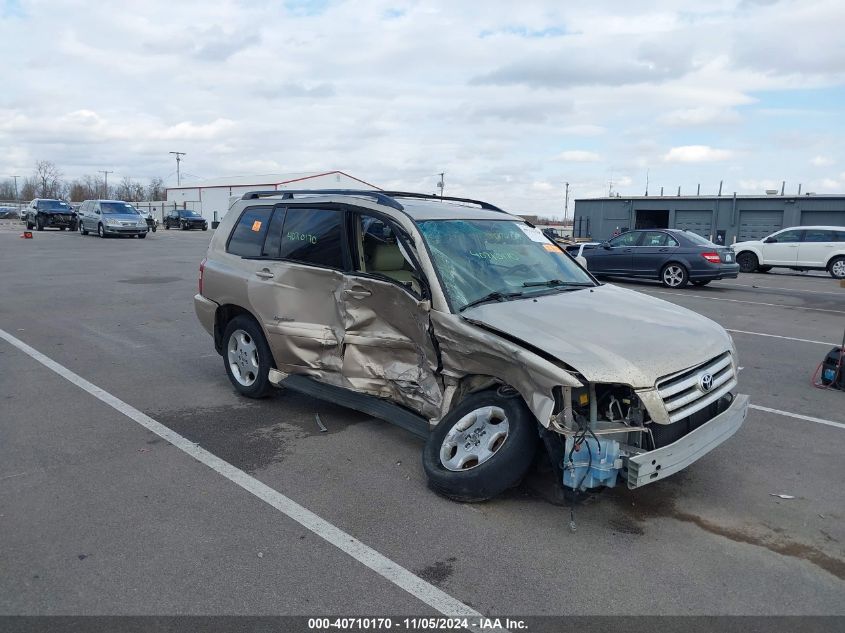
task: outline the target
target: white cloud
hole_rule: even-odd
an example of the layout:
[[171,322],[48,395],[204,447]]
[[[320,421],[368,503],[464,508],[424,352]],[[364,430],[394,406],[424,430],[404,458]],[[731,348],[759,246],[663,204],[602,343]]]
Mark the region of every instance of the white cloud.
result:
[[659,121],[667,125],[681,127],[688,127],[718,124],[730,124],[737,123],[742,119],[736,110],[729,108],[724,108],[709,106],[702,106],[698,107],[688,108],[671,111],[659,117]]
[[705,145],[688,145],[671,148],[664,157],[665,162],[692,163],[722,161],[730,159],[733,155],[733,151],[722,149],[718,149]]
[[582,150],[568,150],[558,154],[554,158],[559,161],[583,163],[594,162],[598,162],[601,158],[598,153]]
[[827,156],[817,155],[810,161],[812,165],[819,167],[823,167],[832,165],[835,161],[831,158]]

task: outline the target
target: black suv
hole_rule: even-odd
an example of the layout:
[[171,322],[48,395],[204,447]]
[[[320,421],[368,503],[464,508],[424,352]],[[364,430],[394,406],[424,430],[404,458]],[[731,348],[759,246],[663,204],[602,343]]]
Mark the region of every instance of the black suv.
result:
[[24,218],[28,230],[35,228],[41,232],[45,227],[54,227],[63,230],[67,228],[75,231],[77,227],[77,215],[66,201],[55,199],[42,199],[36,198],[29,203]]
[[183,230],[196,229],[201,229],[204,231],[208,229],[208,223],[198,212],[190,210],[173,210],[164,215],[163,222],[165,229],[175,228],[179,228]]

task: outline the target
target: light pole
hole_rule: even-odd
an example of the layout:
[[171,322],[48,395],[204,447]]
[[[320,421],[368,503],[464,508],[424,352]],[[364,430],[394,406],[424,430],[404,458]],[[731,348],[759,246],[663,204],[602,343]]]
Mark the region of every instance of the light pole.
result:
[[14,179],[15,200],[16,203],[18,200],[18,194],[17,179],[21,176],[15,175],[11,177]]
[[99,173],[104,173],[104,198],[108,198],[108,183],[107,185],[108,179],[107,181],[109,172],[110,173],[114,173],[113,171],[103,170],[99,170]]
[[171,151],[170,154],[174,154],[176,156],[177,174],[177,186],[181,186],[180,169],[181,156],[187,155],[185,152]]
[[569,188],[569,184],[567,181],[565,184],[565,200],[564,221],[564,225],[565,225],[568,215],[568,210]]

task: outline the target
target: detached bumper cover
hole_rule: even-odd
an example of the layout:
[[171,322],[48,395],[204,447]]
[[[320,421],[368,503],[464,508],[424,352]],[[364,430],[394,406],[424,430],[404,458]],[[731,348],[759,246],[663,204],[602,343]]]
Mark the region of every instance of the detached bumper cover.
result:
[[629,457],[627,461],[627,486],[632,489],[640,487],[671,475],[687,467],[728,439],[737,431],[746,419],[749,401],[748,395],[737,395],[727,410],[675,442],[656,450]]

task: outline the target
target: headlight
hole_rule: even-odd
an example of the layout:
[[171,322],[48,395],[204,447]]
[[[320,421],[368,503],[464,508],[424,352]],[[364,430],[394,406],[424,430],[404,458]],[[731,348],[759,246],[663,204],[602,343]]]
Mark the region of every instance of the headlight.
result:
[[106,224],[112,226],[112,225],[116,225],[118,224],[116,220],[110,219],[109,218],[105,219],[105,221]]

